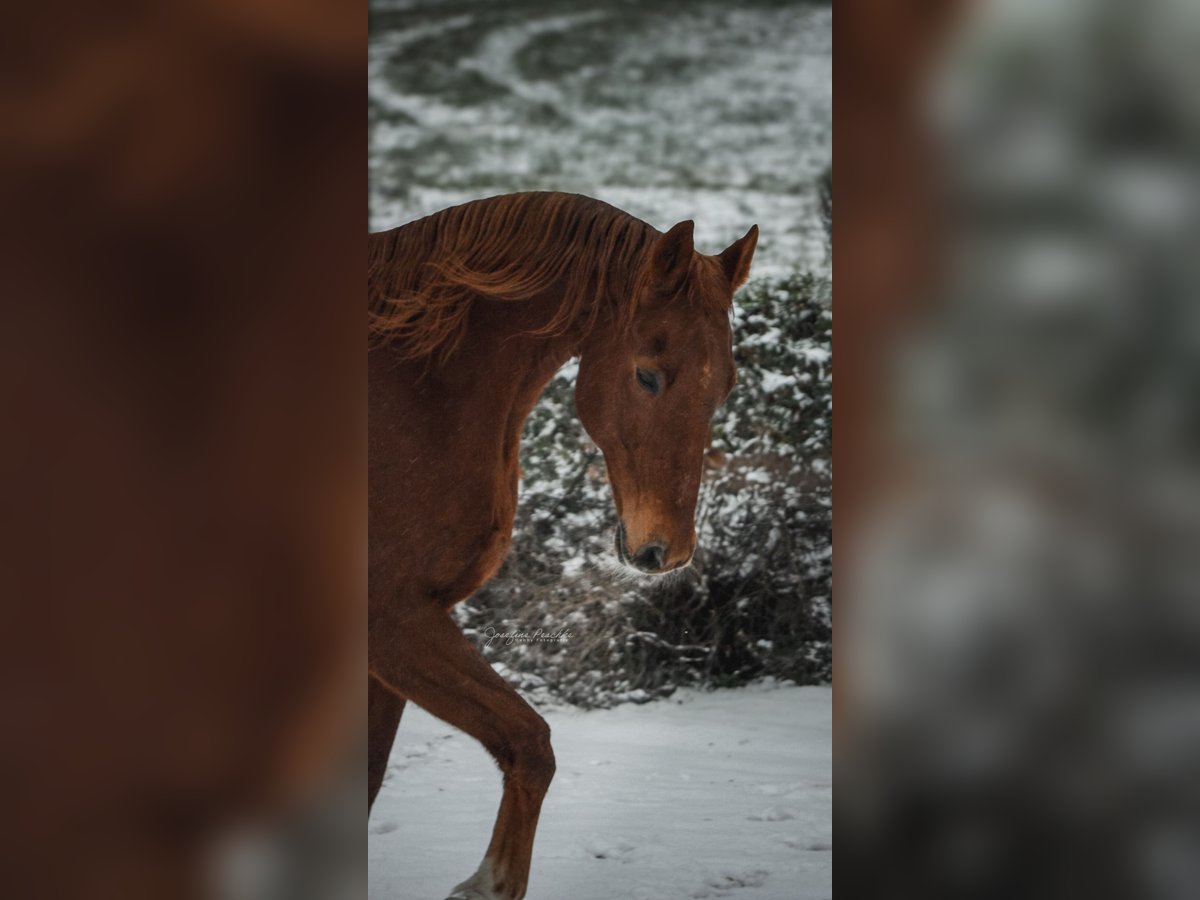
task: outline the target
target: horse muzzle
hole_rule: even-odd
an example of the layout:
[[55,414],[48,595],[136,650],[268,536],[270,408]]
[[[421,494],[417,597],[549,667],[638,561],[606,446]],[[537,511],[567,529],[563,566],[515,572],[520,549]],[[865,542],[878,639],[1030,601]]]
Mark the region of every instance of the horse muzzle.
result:
[[617,557],[622,564],[650,575],[664,574],[687,565],[691,560],[693,548],[689,549],[686,556],[672,558],[670,546],[662,540],[652,539],[643,543],[634,550],[629,547],[627,541],[627,533],[624,523],[619,523],[615,541]]

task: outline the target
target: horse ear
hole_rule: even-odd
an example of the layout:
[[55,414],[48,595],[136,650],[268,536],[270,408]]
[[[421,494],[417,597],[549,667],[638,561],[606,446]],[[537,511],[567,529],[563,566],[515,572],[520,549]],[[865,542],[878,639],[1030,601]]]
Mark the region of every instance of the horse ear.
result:
[[754,225],[750,229],[747,234],[724,250],[720,255],[722,267],[735,291],[746,281],[749,275],[751,263],[757,243],[759,231],[758,226]]
[[653,265],[662,286],[667,292],[673,292],[681,286],[688,273],[694,253],[694,243],[693,238],[694,224],[693,220],[685,220],[675,225],[658,239],[653,250]]

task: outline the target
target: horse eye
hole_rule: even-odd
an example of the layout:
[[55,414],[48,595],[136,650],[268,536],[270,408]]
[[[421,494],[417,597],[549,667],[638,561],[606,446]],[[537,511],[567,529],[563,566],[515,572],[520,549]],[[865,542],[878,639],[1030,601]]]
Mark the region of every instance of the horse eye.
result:
[[657,395],[660,390],[660,382],[657,374],[640,368],[636,368],[636,377],[639,385],[645,390],[653,395]]

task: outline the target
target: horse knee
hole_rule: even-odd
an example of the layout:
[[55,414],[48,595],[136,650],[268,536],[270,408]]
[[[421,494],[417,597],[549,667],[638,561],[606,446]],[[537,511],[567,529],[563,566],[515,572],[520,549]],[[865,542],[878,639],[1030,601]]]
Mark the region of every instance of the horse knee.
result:
[[549,787],[556,770],[556,761],[551,742],[551,734],[549,726],[539,715],[529,726],[512,748],[512,754],[505,773],[508,778],[531,790],[543,791]]
[[536,750],[531,756],[530,763],[531,775],[536,784],[543,789],[548,788],[556,772],[556,760],[550,738],[550,727],[543,722],[543,732],[539,737]]

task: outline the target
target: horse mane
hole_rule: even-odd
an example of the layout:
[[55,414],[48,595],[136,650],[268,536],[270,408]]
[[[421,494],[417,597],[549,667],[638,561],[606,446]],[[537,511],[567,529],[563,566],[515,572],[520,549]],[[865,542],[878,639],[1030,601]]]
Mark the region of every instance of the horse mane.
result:
[[549,335],[580,329],[581,336],[591,330],[601,313],[611,315],[618,329],[631,323],[635,305],[653,274],[647,254],[659,232],[648,224],[608,204],[580,195],[552,192],[533,192],[498,196],[450,208],[398,228],[368,235],[368,333],[370,346],[392,345],[410,360],[436,356],[441,362],[454,353],[467,333],[470,308],[477,297],[502,302],[529,300],[557,286],[562,302],[545,323],[531,333]]

